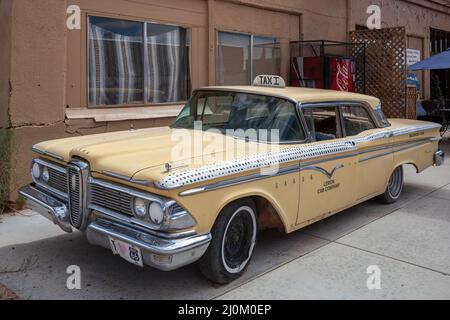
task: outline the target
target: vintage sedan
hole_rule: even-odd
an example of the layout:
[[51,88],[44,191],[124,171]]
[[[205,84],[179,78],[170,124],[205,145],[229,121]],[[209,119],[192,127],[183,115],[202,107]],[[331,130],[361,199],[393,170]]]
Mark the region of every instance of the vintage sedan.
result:
[[282,78],[271,76],[259,76],[253,86],[233,86],[207,87],[196,90],[172,126],[68,138],[39,143],[32,148],[37,155],[31,166],[32,183],[20,189],[20,193],[30,207],[48,218],[67,232],[78,230],[85,232],[90,243],[102,246],[137,266],[147,265],[163,270],[172,270],[197,261],[204,276],[217,283],[227,283],[239,277],[249,264],[256,243],[258,231],[271,228],[290,233],[374,197],[391,204],[400,198],[403,185],[403,165],[413,165],[419,173],[433,165],[441,166],[445,155],[439,148],[440,126],[433,123],[400,119],[385,119],[378,98],[353,93],[285,87]]

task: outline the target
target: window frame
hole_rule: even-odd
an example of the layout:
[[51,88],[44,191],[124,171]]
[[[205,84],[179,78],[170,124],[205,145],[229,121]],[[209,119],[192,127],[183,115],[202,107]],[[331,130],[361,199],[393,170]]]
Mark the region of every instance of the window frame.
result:
[[[192,60],[192,26],[189,26],[181,24],[169,23],[148,19],[135,19],[128,17],[121,17],[99,14],[86,14],[86,25],[87,25],[85,34],[86,44],[85,68],[86,72],[85,85],[85,95],[86,93],[85,101],[87,109],[96,110],[122,108],[136,108],[164,106],[183,105],[188,101],[190,96],[192,93],[192,78],[191,74],[192,66],[191,64]],[[90,63],[89,61],[90,57],[89,53],[90,47],[89,31],[90,25],[90,17],[96,18],[95,17],[108,19],[125,21],[141,23],[143,26],[143,58],[148,51],[147,43],[147,24],[157,24],[167,26],[171,26],[183,28],[187,30],[189,36],[188,67],[188,72],[190,79],[190,87],[187,93],[187,100],[158,103],[152,103],[148,101],[147,75],[148,67],[144,59],[143,66],[144,81],[143,94],[144,99],[142,103],[129,104],[131,103],[107,105],[103,104],[99,105],[94,105],[90,104],[89,95],[89,85]]]
[[[257,37],[273,38],[275,40],[274,44],[280,44],[279,39],[276,37],[268,35],[257,34],[244,32],[233,31],[229,31],[224,29],[225,30],[216,30],[216,36],[215,41],[216,39],[215,48],[216,53],[215,56],[215,83],[217,84],[218,80],[217,67],[218,58],[219,36],[220,33],[226,33],[233,34],[250,37],[250,47],[249,51],[250,65],[250,76],[249,83],[246,85],[251,85],[254,79],[258,75],[254,75],[254,58],[253,60],[254,52],[254,38]],[[281,74],[281,63],[279,69],[279,74]],[[281,46],[280,49],[281,51]]]
[[327,102],[307,103],[303,104],[299,103],[299,111],[304,122],[304,127],[309,138],[310,142],[317,142],[315,137],[313,137],[307,125],[304,114],[304,109],[314,107],[333,107],[337,108],[338,112],[339,120],[339,128],[342,137],[334,139],[333,140],[341,139],[353,136],[347,136],[345,129],[344,120],[343,118],[342,107],[347,106],[359,106],[364,108],[368,113],[371,119],[374,124],[376,129],[382,128],[372,113],[371,106],[364,102],[350,101],[331,101]]
[[[374,119],[373,115],[371,113],[366,107],[361,104],[341,104],[339,107],[340,118],[341,120],[341,124],[343,135],[343,137],[351,137],[356,136],[364,132],[369,130],[373,130],[378,128],[377,123]],[[348,106],[363,108],[367,113],[374,127],[374,128],[362,131],[356,135],[347,135],[344,115],[343,108]]]

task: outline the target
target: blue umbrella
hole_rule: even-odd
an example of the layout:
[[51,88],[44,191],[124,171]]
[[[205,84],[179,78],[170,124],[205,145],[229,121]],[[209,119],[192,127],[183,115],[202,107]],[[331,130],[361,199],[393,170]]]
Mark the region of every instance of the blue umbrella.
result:
[[450,48],[445,51],[441,53],[434,55],[427,59],[421,61],[409,67],[408,70],[412,71],[421,70],[429,70],[446,69],[450,69]]

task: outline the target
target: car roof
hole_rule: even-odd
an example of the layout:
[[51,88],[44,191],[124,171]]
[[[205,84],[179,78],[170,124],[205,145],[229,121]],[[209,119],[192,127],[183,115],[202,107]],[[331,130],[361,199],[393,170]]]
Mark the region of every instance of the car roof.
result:
[[371,96],[355,93],[330,90],[293,87],[286,87],[282,88],[274,87],[252,86],[213,86],[200,88],[198,90],[228,91],[273,96],[302,103],[333,102],[347,101],[348,102],[365,102],[369,104],[374,108],[380,105],[380,99]]

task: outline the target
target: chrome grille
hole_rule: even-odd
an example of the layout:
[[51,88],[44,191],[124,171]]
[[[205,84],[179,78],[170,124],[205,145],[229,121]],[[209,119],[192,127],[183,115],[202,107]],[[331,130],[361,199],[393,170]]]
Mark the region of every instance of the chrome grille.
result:
[[67,174],[64,172],[59,171],[50,167],[48,167],[49,177],[47,184],[51,187],[66,194],[67,194]]
[[67,169],[67,179],[68,199],[68,206],[70,215],[70,219],[73,226],[77,228],[80,227],[82,220],[82,197],[81,176],[81,172],[78,167],[69,165]]
[[119,213],[131,216],[132,214],[131,206],[132,196],[129,194],[125,193],[109,188],[96,184],[90,184],[89,190],[89,194],[90,204],[106,209]]

